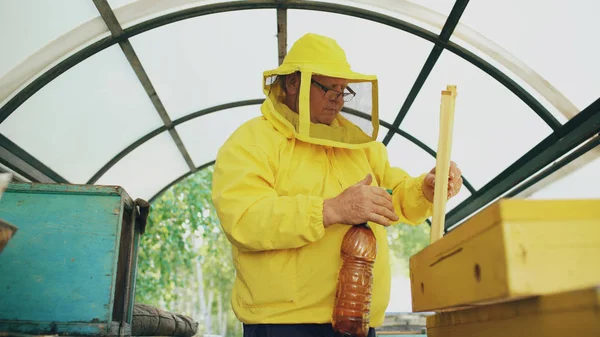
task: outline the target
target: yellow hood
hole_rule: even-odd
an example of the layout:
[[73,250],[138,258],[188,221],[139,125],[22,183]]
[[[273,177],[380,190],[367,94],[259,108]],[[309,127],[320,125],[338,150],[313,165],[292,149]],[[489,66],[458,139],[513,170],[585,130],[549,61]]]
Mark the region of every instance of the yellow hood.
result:
[[[350,148],[364,148],[377,139],[379,126],[378,109],[378,84],[376,76],[361,74],[353,71],[347,61],[345,53],[335,40],[320,35],[309,33],[300,38],[292,47],[279,68],[263,72],[263,90],[267,98],[261,108],[263,115],[281,132],[289,138],[293,137],[309,143],[335,147]],[[359,111],[371,117],[370,126],[372,130],[370,134],[339,114],[331,125],[315,124],[310,121],[310,91],[311,79],[314,74],[345,79],[351,84],[355,83],[368,84],[370,88],[370,111]],[[297,114],[282,103],[284,94],[279,87],[272,84],[277,76],[291,74],[299,71],[301,75],[301,83],[299,97],[299,113]]]

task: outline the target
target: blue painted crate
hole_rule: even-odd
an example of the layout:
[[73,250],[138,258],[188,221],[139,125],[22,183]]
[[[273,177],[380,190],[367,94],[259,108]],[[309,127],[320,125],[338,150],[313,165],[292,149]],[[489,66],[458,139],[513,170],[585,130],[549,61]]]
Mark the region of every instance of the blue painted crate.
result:
[[0,254],[0,331],[36,334],[51,334],[102,335],[127,333],[132,313],[139,233],[143,233],[147,208],[139,215],[139,208],[121,187],[60,184],[10,184],[0,201],[0,218],[18,227],[18,231]]

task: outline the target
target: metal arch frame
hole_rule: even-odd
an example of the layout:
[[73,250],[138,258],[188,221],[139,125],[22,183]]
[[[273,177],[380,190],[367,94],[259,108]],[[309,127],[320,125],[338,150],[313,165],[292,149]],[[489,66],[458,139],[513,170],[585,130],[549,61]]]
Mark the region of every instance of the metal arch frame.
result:
[[[445,229],[446,231],[454,227],[471,214],[484,207],[498,198],[512,195],[506,193],[516,188],[518,194],[522,191],[518,188],[522,184],[528,184],[527,179],[566,154],[565,161],[559,161],[560,165],[556,169],[584,154],[574,149],[589,140],[600,135],[600,97],[570,120],[531,149],[489,182],[446,214]],[[583,146],[588,154],[596,146]],[[571,151],[578,154],[573,156],[567,155]],[[545,173],[541,172],[538,181],[542,179]]]
[[[161,16],[144,22],[124,30],[120,26],[106,0],[93,0],[111,33],[111,37],[105,38],[81,50],[55,66],[39,77],[22,90],[5,105],[0,108],[0,121],[4,120],[26,100],[43,87],[65,71],[89,57],[118,42],[153,103],[165,125],[153,132],[158,133],[168,129],[192,172],[196,169],[187,151],[183,145],[166,112],[128,40],[131,37],[151,29],[188,18],[223,12],[250,9],[275,8],[279,11],[277,16],[278,30],[278,41],[279,60],[282,60],[287,32],[280,28],[286,28],[285,20],[287,16],[284,11],[288,9],[303,9],[337,13],[366,19],[394,27],[428,40],[436,44],[440,42],[438,36],[428,31],[407,22],[377,13],[348,6],[323,3],[298,3],[282,1],[270,2],[230,3],[200,6]],[[111,160],[89,180],[93,183],[117,161],[127,154],[126,150],[136,146],[152,135],[146,135],[124,150]],[[489,74],[494,74],[496,78],[501,78],[501,73],[490,65],[481,60],[480,66]],[[456,52],[460,55],[476,60],[478,58],[461,47],[457,47]],[[514,91],[526,92],[515,83]],[[419,140],[407,134],[407,138],[414,143]],[[48,168],[43,170],[53,175],[58,175]],[[448,19],[456,24],[458,18],[452,17]],[[474,189],[469,185],[472,193]]]
[[[385,121],[380,119],[380,125],[388,128],[388,133],[390,132],[400,135],[414,144],[429,154],[434,158],[438,157],[437,156],[437,152],[432,149],[424,143],[417,138],[413,136],[407,132],[402,130],[398,127]],[[360,111],[348,108],[343,108],[342,111],[361,118],[368,120],[370,120],[369,115]],[[471,194],[475,193],[476,191],[472,185],[463,174],[463,184]]]
[[[417,84],[420,80],[424,81],[437,59],[434,54],[447,49],[480,68],[501,83],[526,103],[543,119],[547,121],[554,118],[540,103],[515,82],[490,64],[464,48],[447,41],[468,1],[458,0],[448,20],[448,24],[439,36],[424,29],[404,21],[378,13],[349,6],[315,2],[311,3],[276,1],[261,1],[207,5],[195,7],[160,16],[140,23],[124,30],[120,26],[105,1],[95,0],[101,14],[103,5],[105,12],[102,16],[113,35],[103,39],[81,50],[58,64],[36,79],[0,108],[0,123],[4,120],[26,100],[48,83],[70,68],[104,49],[117,43],[121,44],[127,57],[168,129],[191,170],[195,170],[190,157],[174,129],[168,127],[171,123],[163,107],[128,41],[130,37],[161,26],[189,18],[230,11],[256,9],[278,9],[278,24],[284,23],[285,15],[280,11],[290,9],[302,9],[336,13],[366,19],[396,28],[435,43],[431,58],[436,58],[427,62],[413,89],[403,105],[406,114],[411,103],[421,87]],[[281,61],[286,31],[278,37],[279,56]],[[398,128],[403,116],[399,115],[393,125]],[[388,131],[384,145],[388,143],[394,133]],[[549,122],[550,126],[556,129],[557,125]]]
[[[27,152],[2,134],[0,134],[0,163],[13,170],[31,181],[53,182],[60,183],[68,183],[68,181],[64,178]],[[9,157],[15,157],[12,162],[5,159],[6,154]]]
[[[400,127],[402,122],[431,72],[444,49],[453,50],[454,46],[449,40],[467,5],[470,0],[457,0],[454,5],[440,33],[439,37],[440,43],[436,43],[432,49],[410,91],[395,119],[393,123],[393,127]],[[555,132],[562,125],[541,103],[532,101],[529,105],[530,97],[524,96],[518,91],[512,91],[533,109]],[[489,75],[495,78],[509,89],[512,84],[507,82],[507,78],[488,72]],[[386,145],[389,143],[394,134],[389,131],[382,142]],[[476,65],[482,60],[474,59],[470,62],[485,71],[485,65]]]
[[[254,105],[258,105],[263,103],[264,99],[252,99],[224,104],[207,108],[185,116],[173,121],[170,126],[163,126],[152,131],[142,137],[121,151],[106,164],[88,180],[87,184],[93,184],[105,173],[120,160],[137,148],[154,137],[176,126],[197,118],[213,113],[233,108]],[[386,121],[380,120],[380,124],[387,128],[393,128],[392,131],[402,136],[435,158],[437,153],[425,144],[415,137],[404,131],[394,127]],[[342,111],[364,119],[369,119],[368,115],[359,111],[343,107]],[[463,175],[463,183],[470,193],[475,193],[476,191],[467,179]],[[199,169],[197,167],[186,174],[192,174]]]
[[[182,117],[174,121],[169,125],[162,126],[148,133],[124,149],[110,160],[87,181],[87,184],[93,184],[105,173],[120,160],[137,148],[154,137],[164,132],[174,128],[178,125],[188,121],[212,113],[238,107],[261,104],[265,99],[255,99],[253,100],[247,100],[229,103],[210,107]],[[199,168],[195,167],[189,171],[191,173],[195,172]]]
[[[180,137],[176,129],[171,127],[172,121],[152,83],[134,49],[129,40],[127,39],[118,43],[121,49],[138,79],[142,85],[145,91],[162,121],[183,158],[191,171],[195,171],[196,169],[191,157]],[[111,33],[114,38],[118,38],[123,34],[123,30],[114,13],[106,0],[93,0],[94,4]]]
[[558,126],[552,122],[555,118],[542,104],[513,80],[483,59],[464,48],[454,43],[442,40],[440,36],[408,22],[376,12],[344,5],[315,2],[286,2],[258,1],[204,5],[185,9],[153,18],[123,30],[122,34],[104,38],[79,51],[56,65],[34,80],[0,108],[0,124],[27,99],[55,78],[70,68],[104,49],[128,39],[143,32],[175,22],[194,17],[232,11],[259,9],[293,9],[310,10],[340,14],[365,19],[399,29],[434,43],[435,45],[448,50],[484,71],[498,81],[530,107],[552,128],[556,130]]
[[177,178],[170,183],[165,186],[158,192],[153,195],[148,201],[151,204],[166,191],[170,188],[176,184],[180,182],[194,173],[198,171],[208,167],[214,164],[216,160],[214,160],[197,167],[194,171],[190,171]]
[[[556,138],[565,132],[571,137],[580,138],[574,133],[580,129],[567,130],[566,125],[557,125],[551,120],[555,118],[534,98],[514,81],[482,59],[460,46],[450,42],[444,41],[437,35],[409,23],[374,12],[341,5],[314,3],[279,2],[275,4],[271,1],[267,2],[256,1],[250,3],[224,4],[200,6],[151,19],[127,29],[117,37],[110,37],[102,39],[83,49],[58,64],[34,80],[27,86],[0,108],[0,122],[4,121],[17,107],[48,83],[68,69],[105,48],[124,41],[133,36],[148,30],[173,22],[192,17],[235,10],[268,8],[287,9],[303,9],[337,13],[361,18],[391,26],[433,42],[438,48],[447,49],[484,71],[501,83],[533,109],[555,131],[550,137]],[[454,209],[455,213],[466,213],[465,209],[474,208],[469,202],[473,197],[486,199],[494,193],[488,192],[483,192],[489,184],[496,183],[505,184],[506,180],[503,174],[510,169],[519,168],[518,164],[527,165],[532,163],[524,156],[510,167],[477,192],[478,196],[473,195]],[[554,147],[559,141],[554,142],[542,142],[532,150],[546,150]],[[451,226],[453,221],[448,221],[446,226]],[[546,151],[545,158],[552,158]],[[455,8],[460,7],[458,3]],[[460,3],[467,3],[459,0]]]
[[[50,42],[0,78],[0,100],[3,105],[24,86],[55,64],[84,47],[100,39],[110,33],[103,21],[103,17],[95,17]],[[459,23],[454,31],[453,36],[473,47],[513,73],[543,97],[564,116],[569,119],[581,111],[561,93],[541,76],[502,47],[469,27]],[[119,17],[119,21],[122,25],[127,26],[158,16],[162,13],[171,12],[184,7],[196,7],[209,0],[176,0],[157,2],[151,5],[146,2],[133,2],[115,9],[115,14]],[[398,0],[391,2],[372,3],[371,0],[353,0],[353,2],[365,4],[398,14],[417,21],[420,25],[442,29],[448,19],[447,16],[408,0]],[[292,0],[270,0],[270,2],[289,2]],[[297,2],[310,0],[293,0]]]

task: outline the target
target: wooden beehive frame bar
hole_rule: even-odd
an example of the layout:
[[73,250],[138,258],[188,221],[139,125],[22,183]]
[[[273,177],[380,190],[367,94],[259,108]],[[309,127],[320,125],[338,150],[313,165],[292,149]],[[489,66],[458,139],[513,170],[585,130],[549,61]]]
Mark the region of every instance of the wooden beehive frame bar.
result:
[[434,193],[433,214],[432,224],[430,234],[430,243],[437,241],[443,236],[445,219],[445,214],[448,190],[448,181],[453,133],[454,115],[456,92],[456,86],[452,85],[448,85],[446,90],[442,90],[442,95],[440,109],[440,123],[437,154],[436,159],[436,169]]

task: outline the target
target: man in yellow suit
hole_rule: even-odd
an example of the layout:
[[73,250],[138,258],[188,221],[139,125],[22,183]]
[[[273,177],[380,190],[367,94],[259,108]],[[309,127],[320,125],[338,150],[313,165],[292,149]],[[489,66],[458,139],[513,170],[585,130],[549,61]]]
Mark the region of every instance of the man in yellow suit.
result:
[[[261,108],[262,116],[249,121],[236,130],[220,149],[216,159],[213,182],[213,200],[223,229],[232,246],[236,277],[232,295],[233,310],[240,321],[244,323],[244,336],[296,337],[335,336],[331,323],[338,273],[341,264],[340,249],[344,233],[353,225],[370,222],[378,243],[377,256],[373,271],[373,289],[370,313],[370,336],[375,336],[374,328],[382,324],[389,300],[391,279],[388,246],[385,226],[398,223],[419,225],[432,213],[434,170],[413,178],[401,169],[390,166],[386,147],[376,140],[378,131],[377,80],[375,76],[359,74],[352,70],[341,47],[333,39],[315,34],[306,34],[293,45],[281,66],[263,74],[263,91],[267,97]],[[461,172],[452,162],[449,178],[448,198],[456,195],[462,186]],[[340,112],[343,106],[359,112],[364,118],[349,117]],[[391,197],[385,189],[393,190]]]

